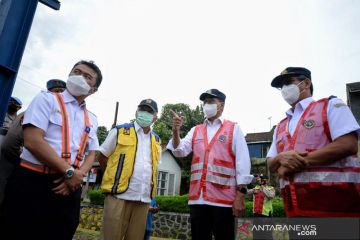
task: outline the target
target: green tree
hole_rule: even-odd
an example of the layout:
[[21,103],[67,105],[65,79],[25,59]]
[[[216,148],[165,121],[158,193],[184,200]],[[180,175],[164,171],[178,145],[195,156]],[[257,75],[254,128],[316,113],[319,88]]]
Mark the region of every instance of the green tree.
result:
[[[161,114],[159,118],[155,124],[153,128],[156,133],[159,134],[163,144],[167,144],[172,136],[172,115],[170,109],[176,112],[180,116],[185,116],[184,123],[180,130],[180,137],[183,138],[191,129],[193,127],[203,122],[204,120],[204,116],[201,107],[197,106],[195,109],[191,109],[189,105],[182,103],[176,104],[167,104],[163,106]],[[190,178],[190,170],[192,157],[192,153],[188,156],[183,158],[177,158],[182,164],[182,172],[181,187],[180,194],[184,194],[188,193],[189,182]]]
[[97,130],[97,135],[99,142],[100,146],[103,143],[106,138],[108,134],[108,131],[106,127],[104,126],[99,126]]

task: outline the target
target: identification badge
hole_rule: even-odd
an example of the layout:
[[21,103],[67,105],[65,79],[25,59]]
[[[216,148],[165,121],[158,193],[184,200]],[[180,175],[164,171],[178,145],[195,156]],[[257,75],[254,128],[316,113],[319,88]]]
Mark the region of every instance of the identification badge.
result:
[[128,128],[124,128],[123,130],[123,134],[126,135],[130,135],[130,129]]
[[304,120],[303,126],[308,129],[310,129],[314,127],[315,125],[315,121],[311,119],[307,120]]
[[226,140],[226,136],[224,135],[220,135],[218,139],[220,142],[225,142]]

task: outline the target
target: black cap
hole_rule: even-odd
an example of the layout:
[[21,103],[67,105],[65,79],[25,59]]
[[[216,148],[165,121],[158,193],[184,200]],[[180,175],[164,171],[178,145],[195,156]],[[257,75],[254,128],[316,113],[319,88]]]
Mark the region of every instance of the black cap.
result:
[[138,107],[143,106],[148,106],[154,110],[155,112],[159,112],[158,111],[157,103],[154,100],[150,99],[144,99],[146,100],[142,100],[138,106]]
[[302,67],[288,67],[280,73],[280,75],[274,78],[271,83],[271,86],[277,88],[281,88],[283,84],[283,80],[293,76],[302,75],[306,76],[307,78],[311,79],[311,74],[310,70],[307,69]]
[[66,83],[63,81],[59,79],[52,79],[48,81],[46,85],[46,86],[49,91],[54,88],[66,88]]
[[263,179],[268,179],[268,176],[265,174],[260,174],[260,178]]
[[215,98],[217,98],[225,102],[226,96],[226,95],[217,89],[211,89],[209,90],[208,90],[200,95],[200,100],[203,101],[204,101],[206,97]]

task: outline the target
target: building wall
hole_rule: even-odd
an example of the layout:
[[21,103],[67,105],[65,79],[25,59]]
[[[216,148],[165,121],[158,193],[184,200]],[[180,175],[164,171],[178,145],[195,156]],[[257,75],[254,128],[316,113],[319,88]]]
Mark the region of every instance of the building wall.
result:
[[166,172],[170,174],[175,174],[175,180],[174,178],[175,183],[175,187],[174,191],[175,195],[179,195],[180,193],[181,173],[181,169],[174,158],[169,152],[170,151],[164,151],[162,152],[161,161],[158,167],[158,169],[159,173],[161,171]]

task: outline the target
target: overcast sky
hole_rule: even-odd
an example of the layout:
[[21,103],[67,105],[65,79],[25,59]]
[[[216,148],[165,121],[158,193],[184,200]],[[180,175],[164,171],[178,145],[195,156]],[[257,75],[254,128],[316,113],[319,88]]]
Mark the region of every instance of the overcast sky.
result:
[[66,80],[69,72],[74,63],[81,59],[92,60],[101,68],[103,75],[103,82],[97,93],[87,99],[87,108],[98,116],[99,125],[110,127],[113,121],[116,100],[119,102],[118,124],[126,122],[133,118],[138,104],[142,99],[151,98],[158,102],[159,108],[168,103],[187,103],[193,108],[200,104],[199,95],[210,88],[217,88],[227,94],[224,117],[239,123],[244,133],[269,131],[270,127],[282,119],[289,106],[284,102],[279,91],[270,86],[271,80],[288,66],[304,66],[311,70],[314,87],[314,98],[319,98],[335,95],[346,101],[346,83],[360,82],[360,0],[289,0],[285,1],[199,0],[133,0],[129,1],[113,0],[100,1],[96,0],[61,0],[61,10],[55,11],[39,3],[23,57],[14,90],[13,95],[23,99],[25,109],[32,99],[45,86],[47,79],[56,78]]

